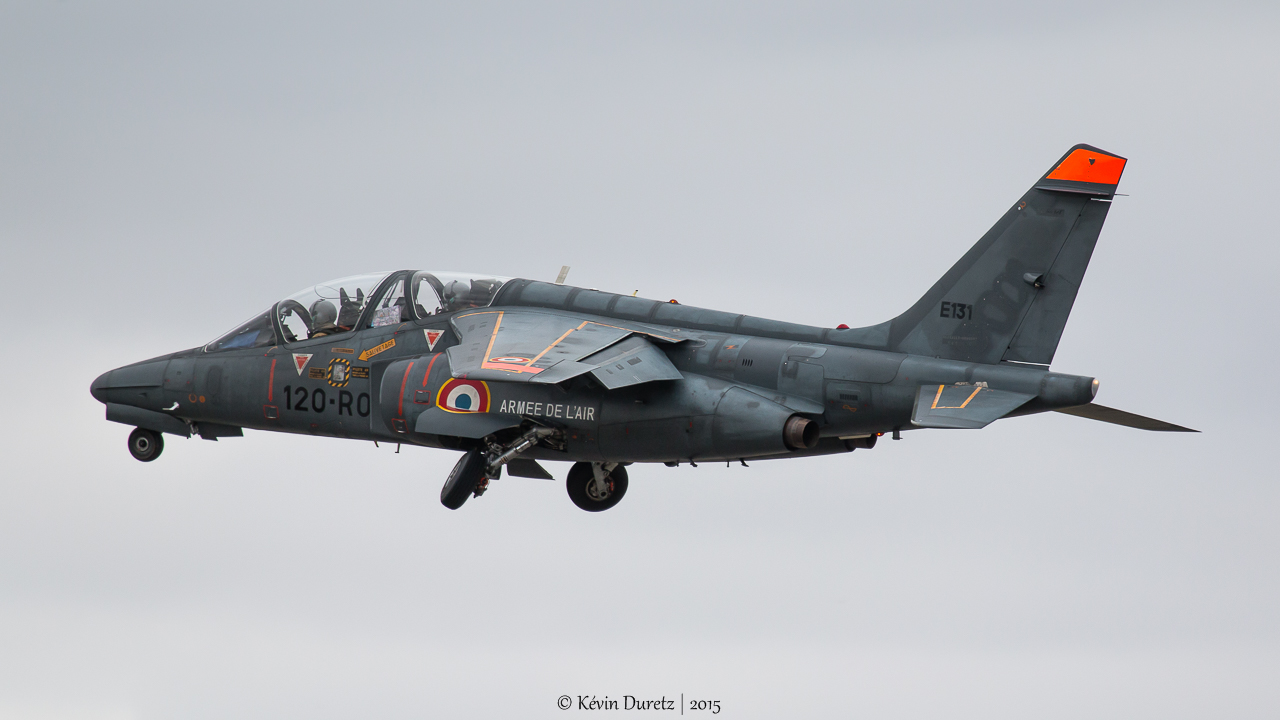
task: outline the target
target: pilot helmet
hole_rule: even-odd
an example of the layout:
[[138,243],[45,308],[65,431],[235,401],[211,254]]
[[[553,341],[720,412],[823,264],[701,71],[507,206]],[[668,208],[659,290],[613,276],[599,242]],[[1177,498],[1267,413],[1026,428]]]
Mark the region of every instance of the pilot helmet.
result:
[[336,306],[331,302],[325,299],[321,299],[314,302],[311,306],[309,310],[312,320],[313,330],[330,327],[334,326],[338,315]]
[[462,281],[454,280],[444,286],[443,294],[443,298],[446,304],[455,308],[460,307],[467,301],[470,289],[469,284]]

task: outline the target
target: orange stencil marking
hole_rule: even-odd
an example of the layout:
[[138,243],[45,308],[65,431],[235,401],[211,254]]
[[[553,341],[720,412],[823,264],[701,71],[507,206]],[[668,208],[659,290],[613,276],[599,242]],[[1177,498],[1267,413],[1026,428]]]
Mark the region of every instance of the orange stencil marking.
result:
[[945,385],[939,385],[932,404],[931,409],[964,409],[968,404],[983,388],[980,386],[975,387],[972,393],[958,406],[940,406],[938,403],[942,395]]
[[481,364],[482,369],[487,369],[500,370],[517,373],[521,373],[536,374],[542,372],[543,368],[534,368],[523,365],[486,361]]
[[270,372],[268,392],[268,401],[273,402],[273,393],[274,375],[277,359],[273,357]]
[[1128,160],[1095,151],[1079,148],[1070,153],[1045,179],[1117,185]]
[[481,365],[481,369],[492,369],[518,373],[526,373],[535,374],[541,372],[542,368],[533,368],[526,365],[504,362],[498,362],[491,360],[493,353],[493,348],[502,323],[503,311],[498,311],[494,327]]
[[493,331],[482,363],[482,367],[487,364],[492,354],[493,346],[500,328],[503,316],[503,312],[498,312]]
[[539,360],[548,352],[562,341],[569,335],[577,330],[583,329],[590,321],[583,321],[578,327],[569,329],[528,362],[527,364],[531,365]]

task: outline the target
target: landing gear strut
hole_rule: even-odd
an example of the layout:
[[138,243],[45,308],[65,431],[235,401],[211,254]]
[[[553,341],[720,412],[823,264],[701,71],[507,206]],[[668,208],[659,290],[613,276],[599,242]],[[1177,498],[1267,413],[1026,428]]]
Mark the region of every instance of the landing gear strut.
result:
[[160,433],[141,428],[135,428],[131,433],[128,440],[128,447],[131,454],[135,459],[144,462],[149,462],[157,458],[163,450],[164,444]]
[[534,427],[505,446],[491,441],[485,449],[475,448],[467,452],[454,467],[441,490],[441,503],[449,509],[459,509],[471,495],[480,496],[487,490],[490,480],[500,478],[504,465],[536,445],[541,439],[557,435],[557,430],[544,427]]
[[628,477],[625,467],[617,463],[596,463],[578,462],[573,465],[568,474],[566,488],[571,499],[579,508],[591,512],[597,512],[609,509],[618,503],[625,494],[628,486]]

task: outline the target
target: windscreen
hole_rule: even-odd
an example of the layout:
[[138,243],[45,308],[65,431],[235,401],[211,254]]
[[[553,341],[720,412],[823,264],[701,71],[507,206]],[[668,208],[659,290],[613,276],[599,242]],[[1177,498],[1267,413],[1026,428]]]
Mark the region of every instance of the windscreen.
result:
[[215,352],[236,349],[266,347],[277,344],[272,315],[272,310],[268,310],[214,341],[205,347],[205,352]]

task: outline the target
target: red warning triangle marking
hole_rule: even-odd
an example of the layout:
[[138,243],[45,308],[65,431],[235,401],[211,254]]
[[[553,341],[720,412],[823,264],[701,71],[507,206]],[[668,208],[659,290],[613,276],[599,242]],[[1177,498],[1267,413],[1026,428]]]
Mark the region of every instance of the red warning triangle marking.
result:
[[429,346],[429,350],[433,351],[435,345],[443,334],[443,330],[424,330],[424,333]]
[[313,356],[312,354],[302,354],[294,353],[293,356],[294,364],[298,374],[301,375],[303,370]]

